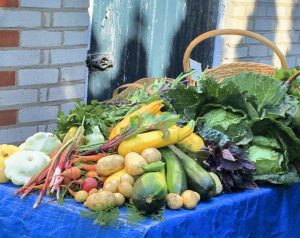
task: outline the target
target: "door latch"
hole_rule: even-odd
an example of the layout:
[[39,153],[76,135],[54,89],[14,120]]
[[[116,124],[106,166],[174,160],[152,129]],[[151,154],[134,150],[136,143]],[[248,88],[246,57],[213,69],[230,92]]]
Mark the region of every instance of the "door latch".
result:
[[89,54],[87,58],[86,63],[90,70],[98,70],[103,71],[108,70],[108,69],[113,67],[112,61],[110,60],[108,56],[98,55],[100,54],[93,54],[95,55]]

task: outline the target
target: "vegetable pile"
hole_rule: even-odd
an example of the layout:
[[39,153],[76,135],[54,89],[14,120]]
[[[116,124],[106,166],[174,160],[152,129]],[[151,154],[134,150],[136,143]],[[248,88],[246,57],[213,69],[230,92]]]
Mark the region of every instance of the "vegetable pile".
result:
[[15,192],[23,198],[36,191],[40,194],[32,207],[38,207],[46,194],[54,196],[61,204],[64,198],[72,197],[92,211],[81,215],[95,218],[95,222],[104,225],[116,223],[118,216],[118,208],[126,204],[135,217],[153,215],[159,217],[165,207],[175,210],[180,209],[194,209],[199,202],[221,194],[257,188],[259,183],[290,184],[300,181],[297,171],[299,167],[300,141],[299,132],[300,120],[299,98],[291,90],[291,85],[284,80],[251,73],[241,73],[218,82],[212,77],[206,77],[204,73],[194,86],[187,85],[184,74],[172,81],[161,79],[133,91],[128,90],[109,101],[103,102],[93,101],[91,105],[80,103],[67,115],[59,113],[56,135],[50,133],[40,132],[30,137],[20,146],[0,145],[0,183],[11,182],[23,186]]

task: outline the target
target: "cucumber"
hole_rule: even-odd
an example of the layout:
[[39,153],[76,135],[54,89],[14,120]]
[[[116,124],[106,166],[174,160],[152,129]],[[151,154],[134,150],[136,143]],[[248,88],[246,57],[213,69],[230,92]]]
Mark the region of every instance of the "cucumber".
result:
[[136,208],[147,213],[151,213],[159,211],[165,204],[165,199],[167,195],[167,185],[165,179],[164,170],[160,172],[150,172],[145,174],[138,178],[133,187],[132,198],[133,203]]
[[181,195],[187,188],[187,182],[185,173],[176,155],[173,151],[166,147],[160,150],[161,153],[164,161],[165,161],[166,165],[167,182],[168,192],[171,193],[175,193]]
[[190,189],[199,193],[203,199],[208,198],[209,196],[214,194],[215,188],[214,180],[209,176],[208,172],[204,169],[194,160],[188,156],[175,146],[174,145],[170,145],[169,147],[177,156],[185,172],[187,178],[187,182]]
[[161,161],[156,161],[158,162],[154,162],[143,166],[142,169],[146,172],[156,172],[160,171],[164,169],[165,163]]
[[222,183],[221,182],[219,178],[215,173],[211,172],[209,172],[209,174],[212,178],[214,180],[215,186],[214,194],[212,195],[216,196],[222,193],[223,189]]

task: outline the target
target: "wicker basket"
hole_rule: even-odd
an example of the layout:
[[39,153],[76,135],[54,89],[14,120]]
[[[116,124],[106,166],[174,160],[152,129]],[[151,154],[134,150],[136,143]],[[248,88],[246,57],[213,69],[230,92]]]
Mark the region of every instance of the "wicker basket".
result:
[[[287,69],[287,62],[285,57],[279,49],[273,42],[262,36],[256,33],[244,30],[234,29],[222,29],[210,31],[200,35],[193,40],[189,45],[186,50],[184,54],[183,63],[184,72],[190,72],[190,66],[189,59],[192,51],[198,44],[209,38],[222,35],[238,35],[252,38],[257,40],[268,47],[273,50],[280,60],[282,68]],[[215,79],[220,80],[237,74],[243,71],[266,75],[267,76],[272,76],[276,69],[270,65],[258,63],[244,62],[236,62],[234,63],[224,64],[215,68],[207,70],[207,76],[214,76]],[[192,78],[188,77],[188,81],[192,82]]]

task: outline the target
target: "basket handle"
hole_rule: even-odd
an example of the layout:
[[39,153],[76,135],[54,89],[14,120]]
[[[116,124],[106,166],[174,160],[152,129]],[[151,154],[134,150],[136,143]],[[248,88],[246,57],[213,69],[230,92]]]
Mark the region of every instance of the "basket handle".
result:
[[287,81],[289,85],[292,85],[294,81],[295,81],[298,76],[300,76],[300,71],[298,71],[292,75]]
[[[279,49],[273,42],[261,35],[250,31],[238,29],[220,29],[216,30],[213,30],[202,34],[195,38],[188,46],[184,54],[183,61],[183,68],[185,73],[190,71],[190,63],[189,61],[190,55],[195,46],[196,46],[203,41],[209,38],[210,38],[221,35],[238,35],[252,38],[257,40],[265,45],[274,51],[277,56],[279,57],[282,67],[282,68],[287,69],[288,66],[285,57]],[[186,78],[190,81],[192,80],[191,76],[190,76]]]
[[[125,84],[120,86],[113,91],[113,98],[117,97],[119,94],[119,90],[123,88],[137,88],[141,89],[144,88],[144,85],[137,83],[128,83],[130,84]],[[150,95],[154,94],[153,93],[152,90],[151,90],[148,88],[146,88],[147,93]]]

